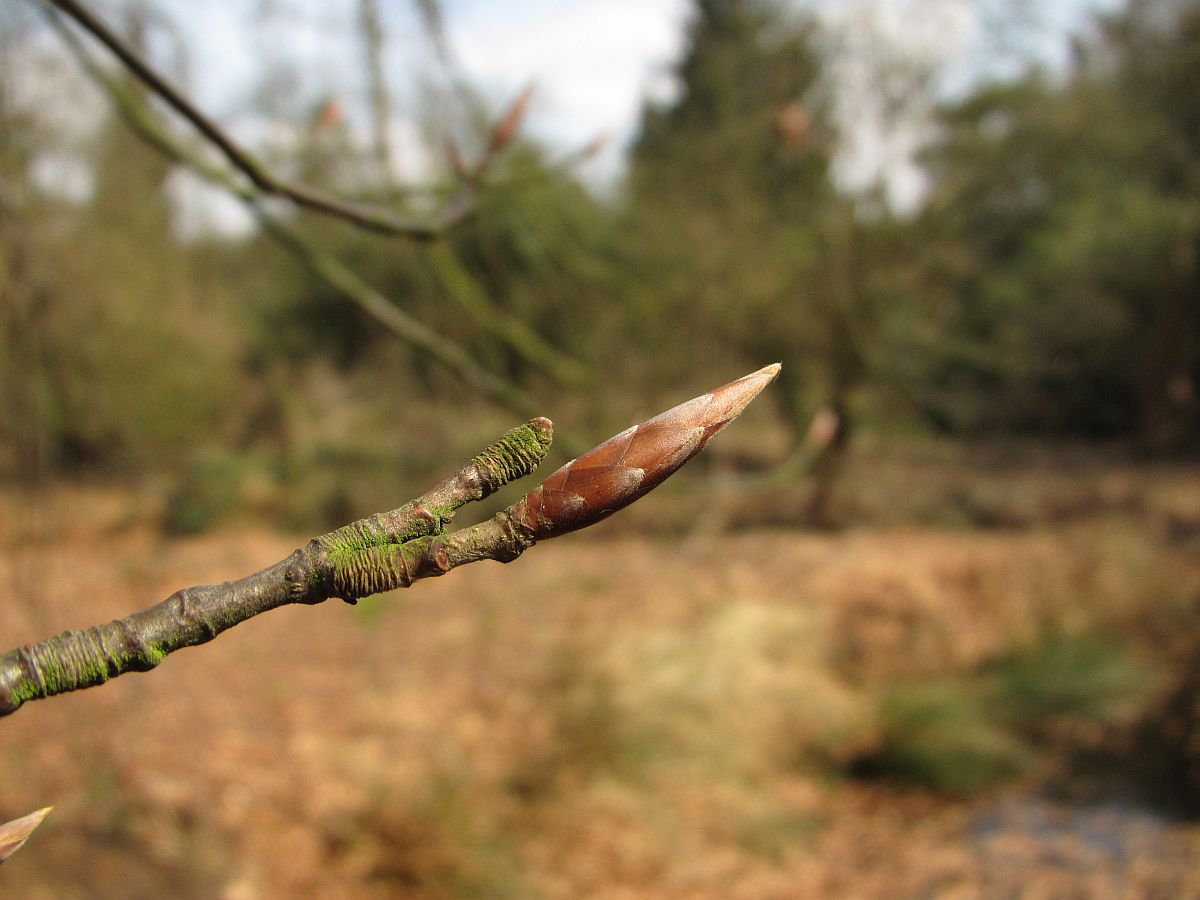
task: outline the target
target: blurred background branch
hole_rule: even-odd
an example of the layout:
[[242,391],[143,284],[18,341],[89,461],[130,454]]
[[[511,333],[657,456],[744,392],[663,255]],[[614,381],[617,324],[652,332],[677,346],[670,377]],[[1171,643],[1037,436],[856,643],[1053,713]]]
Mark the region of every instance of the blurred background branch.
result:
[[[432,239],[464,219],[471,212],[478,181],[491,162],[491,153],[482,159],[447,202],[440,213],[418,218],[403,218],[387,210],[351,204],[305,186],[282,179],[241,147],[222,129],[160,75],[99,18],[75,0],[46,0],[105,46],[152,92],[191,124],[264,194],[286,198],[301,207],[335,217],[372,231],[422,240]],[[373,24],[376,32],[368,36],[368,49],[377,56],[382,38],[378,33],[378,19],[368,1],[363,12],[363,32],[371,32]],[[377,115],[386,107],[387,96],[382,80],[374,84],[376,66],[372,66],[374,101]],[[391,156],[385,144],[376,147],[381,164]],[[386,178],[390,177],[390,164],[380,172]],[[376,139],[385,141],[384,130],[379,130]],[[386,122],[380,122],[380,129],[386,128]],[[503,147],[491,147],[494,153]]]

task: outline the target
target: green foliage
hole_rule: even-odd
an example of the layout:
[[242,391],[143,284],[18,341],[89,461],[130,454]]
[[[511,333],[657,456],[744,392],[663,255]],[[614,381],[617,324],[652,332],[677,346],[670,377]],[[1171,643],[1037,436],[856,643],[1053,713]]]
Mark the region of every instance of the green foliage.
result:
[[210,528],[226,519],[237,507],[241,498],[241,484],[245,467],[239,459],[226,456],[195,459],[167,496],[164,525],[171,531],[178,534],[195,534]]
[[994,682],[999,715],[1019,730],[1030,732],[1056,718],[1068,717],[1097,720],[1117,714],[1143,696],[1152,683],[1151,673],[1143,662],[1110,637],[1094,634],[1070,635],[1056,632],[996,663],[986,673]]
[[954,793],[969,793],[987,788],[1028,771],[1040,759],[1048,732],[1056,727],[1110,721],[1146,698],[1153,683],[1148,667],[1117,642],[1100,635],[1051,633],[1032,645],[1017,651],[972,676],[896,685],[882,697],[879,709],[883,738],[878,748],[858,761],[857,768],[864,774],[894,778]]
[[[832,136],[820,92],[815,26],[773,3],[742,0],[698,2],[689,34],[689,47],[677,70],[681,96],[669,106],[647,108],[631,164],[629,216],[639,246],[634,258],[640,284],[629,292],[629,315],[637,327],[636,346],[652,357],[647,375],[662,377],[699,354],[715,359],[783,360],[784,410],[794,434],[802,434],[817,401],[840,403],[861,372],[860,359],[847,331],[848,319],[864,324],[864,301],[856,275],[856,230],[846,202],[836,196],[828,169]],[[676,342],[663,343],[661,335],[687,331],[691,354]]]
[[1020,773],[1032,760],[1029,748],[995,720],[976,683],[948,681],[899,686],[892,690],[880,706],[886,736],[881,749],[861,765],[861,771],[873,775],[882,775],[953,793],[968,793],[988,787]]
[[1200,68],[1194,49],[1200,9],[1195,3],[1174,3],[1179,30],[1163,28],[1153,3],[1138,2],[1111,20],[1097,44],[1084,45],[1077,68],[1060,84],[1034,72],[1016,83],[983,89],[943,114],[943,135],[928,155],[934,179],[932,200],[919,223],[927,297],[913,311],[925,320],[902,339],[925,413],[940,425],[959,430],[1024,429],[1045,433],[1138,434],[1151,446],[1177,446],[1197,425],[1195,389],[1200,371],[1200,204],[1200,136],[1188,117]]
[[170,235],[170,211],[162,189],[168,166],[117,123],[107,123],[90,148],[94,189],[85,206],[74,208],[48,204],[27,184],[4,219],[0,249],[1,339],[6,348],[0,374],[5,383],[0,439],[17,447],[18,467],[30,475],[56,468],[83,470],[144,465],[194,445],[197,435],[218,430],[228,410],[223,400],[236,386],[236,348],[221,308],[201,299],[206,287],[188,274],[185,252]]

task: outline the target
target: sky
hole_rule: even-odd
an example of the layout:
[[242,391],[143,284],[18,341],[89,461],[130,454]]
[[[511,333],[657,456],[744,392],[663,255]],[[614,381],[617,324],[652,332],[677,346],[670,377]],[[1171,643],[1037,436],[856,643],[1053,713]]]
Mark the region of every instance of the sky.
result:
[[[600,192],[611,191],[618,183],[646,98],[667,102],[678,88],[670,72],[684,49],[689,0],[441,0],[452,64],[497,112],[528,83],[537,86],[525,132],[564,156],[604,135],[604,148],[579,168],[581,177]],[[847,138],[834,172],[845,190],[861,190],[881,181],[893,206],[902,210],[919,204],[924,180],[912,157],[929,130],[921,109],[914,108],[900,121],[886,117],[871,63],[883,53],[939,65],[945,91],[960,89],[980,77],[1002,71],[1005,64],[987,12],[1022,4],[1037,23],[1011,40],[1052,68],[1065,60],[1068,34],[1096,10],[1115,8],[1116,0],[794,0],[797,9],[812,12],[828,25],[834,43],[830,75],[838,86],[838,120]],[[353,2],[330,3],[319,0],[156,0],[186,45],[186,62],[172,73],[201,105],[251,146],[266,135],[256,99],[265,60],[290,66],[290,77],[305,104],[336,97],[351,112],[364,110],[365,91]],[[414,180],[429,172],[430,159],[415,120],[422,101],[414,88],[438,63],[411,0],[380,0],[388,38],[386,63],[395,106],[393,133],[398,176]],[[195,206],[194,215],[237,232],[236,213],[183,176],[179,193],[182,203]],[[178,60],[174,39],[160,38],[155,55]],[[111,17],[129,0],[111,0],[99,8]]]
[[[607,152],[584,174],[602,186],[618,177],[645,99],[670,100],[675,87],[669,71],[684,50],[689,0],[512,0],[500,3],[477,0],[448,0],[446,8],[452,43],[467,73],[486,90],[510,94],[529,78],[537,82],[541,96],[530,122],[533,131],[553,144],[582,145],[598,132],[610,136]],[[927,131],[919,121],[902,125],[884,120],[869,65],[885,47],[898,58],[928,60],[944,68],[947,91],[1002,70],[1007,58],[1000,57],[988,12],[1024,3],[1033,22],[1011,39],[1052,68],[1065,62],[1069,36],[1094,10],[1115,8],[1115,0],[802,0],[792,0],[797,10],[811,11],[831,29],[835,43],[832,71],[842,102],[837,114],[849,141],[837,163],[836,174],[847,189],[863,189],[883,178],[894,206],[912,207],[920,197],[922,178],[911,158]]]

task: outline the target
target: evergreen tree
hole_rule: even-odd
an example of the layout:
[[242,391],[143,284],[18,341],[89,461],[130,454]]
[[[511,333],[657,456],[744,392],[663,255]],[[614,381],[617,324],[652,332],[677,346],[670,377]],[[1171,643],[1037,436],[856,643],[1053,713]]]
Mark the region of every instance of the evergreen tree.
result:
[[632,161],[630,204],[646,272],[633,315],[643,321],[647,336],[682,331],[674,353],[655,346],[659,370],[694,365],[697,358],[738,358],[741,364],[778,358],[784,362],[781,383],[784,413],[798,441],[818,406],[832,407],[844,436],[849,393],[862,374],[862,360],[852,338],[853,322],[862,316],[858,229],[847,202],[836,194],[830,175],[831,132],[825,107],[815,25],[766,0],[698,0],[689,31],[688,46],[676,72],[679,92],[672,104],[647,107]]
[[1194,84],[1200,83],[1200,4],[1176,0],[1140,0],[1105,22],[1099,40],[1079,46],[1076,66],[1060,84],[1035,71],[1015,84],[985,88],[944,114],[942,138],[929,157],[936,189],[922,224],[930,295],[919,314],[925,325],[911,334],[926,338],[909,355],[923,361],[925,411],[951,428],[1021,428],[1054,433],[1137,435],[1151,448],[1177,447],[1196,427],[1196,385],[1200,370],[1200,193],[1200,144]]

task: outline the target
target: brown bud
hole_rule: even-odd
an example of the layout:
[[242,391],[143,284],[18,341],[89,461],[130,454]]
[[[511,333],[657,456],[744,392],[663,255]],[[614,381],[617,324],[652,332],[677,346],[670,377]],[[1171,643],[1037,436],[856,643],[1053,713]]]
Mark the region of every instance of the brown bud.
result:
[[579,529],[599,521],[646,494],[695,456],[719,430],[730,424],[778,373],[781,365],[774,364],[666,411],[613,437],[557,470],[545,482],[508,510],[513,519],[534,540],[544,539]]
[[489,147],[489,155],[497,153],[510,144],[515,137],[525,116],[534,93],[536,87],[531,83],[518,96],[511,105],[504,116],[494,129],[491,135]]
[[795,152],[801,151],[807,145],[812,125],[811,117],[807,109],[798,103],[790,103],[780,108],[775,114],[775,126],[777,134],[785,149]]
[[344,109],[340,100],[335,97],[329,99],[321,105],[317,111],[314,121],[313,132],[318,133],[328,132],[340,128],[344,122]]
[[20,818],[0,825],[0,864],[4,861],[21,847],[32,833],[42,822],[49,813],[53,807],[47,807]]

